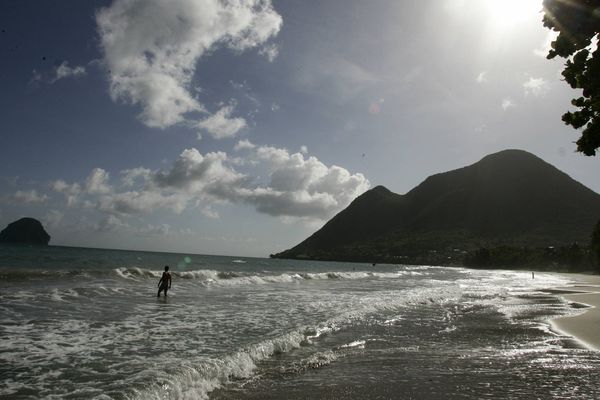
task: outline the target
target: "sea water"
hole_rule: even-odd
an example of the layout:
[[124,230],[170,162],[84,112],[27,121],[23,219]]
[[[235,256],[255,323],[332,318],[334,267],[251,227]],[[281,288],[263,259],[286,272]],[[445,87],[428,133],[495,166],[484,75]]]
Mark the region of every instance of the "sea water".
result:
[[[101,399],[260,399],[547,398],[600,399],[600,355],[548,330],[547,318],[582,312],[571,304],[543,289],[571,283],[567,277],[553,274],[506,271],[487,271],[431,266],[383,265],[285,260],[54,247],[0,247],[0,397],[9,399],[66,398]],[[171,266],[173,284],[166,297],[156,298],[158,281],[166,264]]]

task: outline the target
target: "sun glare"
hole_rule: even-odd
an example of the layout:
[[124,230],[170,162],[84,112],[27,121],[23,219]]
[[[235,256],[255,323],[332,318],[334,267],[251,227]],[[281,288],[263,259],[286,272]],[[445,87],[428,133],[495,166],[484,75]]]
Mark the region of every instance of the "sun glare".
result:
[[542,0],[485,0],[491,18],[494,22],[494,24],[500,27],[510,27],[520,22],[535,16],[542,10]]

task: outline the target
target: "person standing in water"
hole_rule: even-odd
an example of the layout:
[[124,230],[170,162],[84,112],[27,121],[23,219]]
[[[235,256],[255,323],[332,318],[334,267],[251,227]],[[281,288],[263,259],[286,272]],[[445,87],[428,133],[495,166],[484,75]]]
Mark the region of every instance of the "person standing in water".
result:
[[169,266],[165,266],[164,271],[161,278],[158,283],[159,290],[158,291],[157,297],[160,297],[160,293],[164,290],[164,294],[166,298],[167,294],[167,290],[171,288],[171,274],[167,271],[169,271]]

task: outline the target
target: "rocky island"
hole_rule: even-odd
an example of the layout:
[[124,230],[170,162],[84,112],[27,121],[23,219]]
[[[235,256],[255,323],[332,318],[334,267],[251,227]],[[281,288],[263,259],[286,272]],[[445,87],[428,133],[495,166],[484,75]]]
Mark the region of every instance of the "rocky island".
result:
[[50,236],[39,221],[33,218],[25,217],[9,224],[5,229],[0,232],[0,243],[20,244],[41,245],[48,245],[50,240]]

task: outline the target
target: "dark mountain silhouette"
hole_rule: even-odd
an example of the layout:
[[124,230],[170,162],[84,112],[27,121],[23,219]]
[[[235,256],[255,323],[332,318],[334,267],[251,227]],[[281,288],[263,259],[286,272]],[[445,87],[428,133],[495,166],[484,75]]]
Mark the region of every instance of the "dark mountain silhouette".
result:
[[5,229],[0,232],[0,243],[28,244],[41,245],[48,245],[51,236],[45,231],[42,225],[38,220],[31,218],[22,218],[9,224]]
[[432,176],[404,195],[395,194],[382,186],[378,186],[361,195],[314,234],[292,249],[279,253],[274,257],[349,260],[364,260],[416,254],[452,248],[467,250],[483,246],[548,246],[565,245],[577,242],[587,245],[594,226],[600,217],[600,195],[587,188],[556,168],[530,153],[520,150],[505,150],[485,157],[473,165]]

